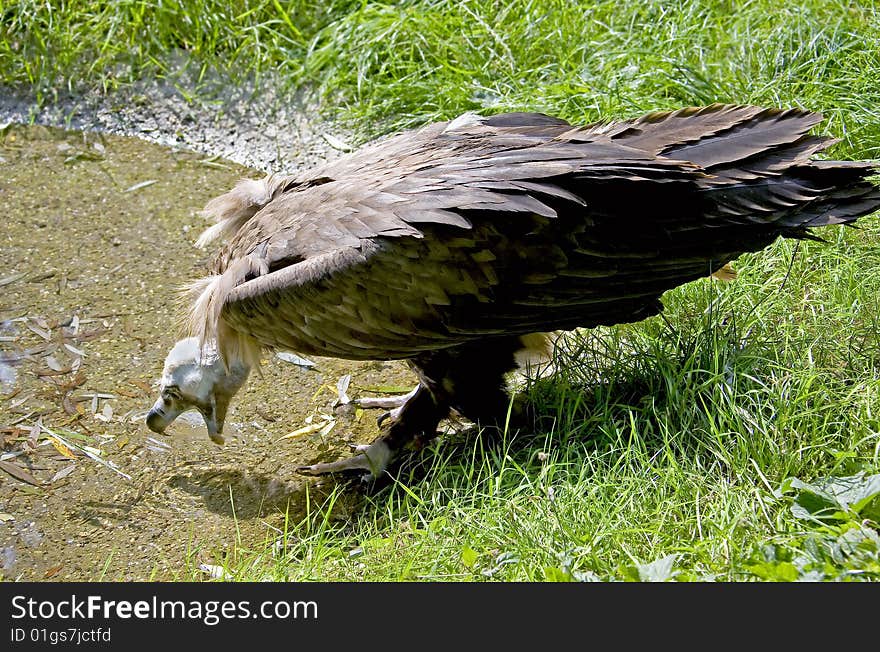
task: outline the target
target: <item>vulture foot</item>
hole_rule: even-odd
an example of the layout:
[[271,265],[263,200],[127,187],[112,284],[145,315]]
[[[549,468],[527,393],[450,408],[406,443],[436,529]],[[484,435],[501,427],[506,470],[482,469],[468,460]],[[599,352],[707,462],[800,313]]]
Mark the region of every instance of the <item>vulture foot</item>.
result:
[[371,444],[356,446],[357,455],[351,458],[328,463],[320,463],[297,468],[298,472],[310,475],[317,475],[362,470],[367,471],[372,478],[378,478],[386,472],[391,462],[395,461],[403,450],[418,450],[437,435],[437,427],[441,419],[449,413],[449,406],[445,403],[438,403],[430,391],[420,385],[408,395],[394,399],[379,399],[386,401],[398,401],[402,404],[384,416],[394,417],[384,427],[385,433]]
[[351,471],[367,471],[372,478],[377,478],[382,475],[390,461],[395,457],[395,451],[381,438],[368,445],[359,445],[352,447],[360,453],[350,458],[327,463],[320,463],[306,466],[298,467],[297,471],[303,474],[316,476]]

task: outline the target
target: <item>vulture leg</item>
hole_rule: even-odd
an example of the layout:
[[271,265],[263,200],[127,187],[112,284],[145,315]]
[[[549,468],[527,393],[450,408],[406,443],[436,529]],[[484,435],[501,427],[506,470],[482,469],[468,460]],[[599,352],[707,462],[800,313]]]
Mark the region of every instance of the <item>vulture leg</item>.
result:
[[[505,374],[517,368],[515,352],[528,348],[528,344],[518,336],[509,336],[425,354],[415,359],[413,365],[417,370],[422,380],[442,401],[462,416],[484,428],[500,432],[504,429],[511,406],[511,397],[506,387]],[[514,404],[511,419],[515,422],[519,412],[518,406]]]
[[454,409],[463,416],[483,426],[503,429],[510,405],[510,398],[505,388],[504,375],[516,367],[514,353],[525,346],[519,337],[505,337],[477,344],[470,344],[421,354],[409,362],[420,377],[420,383],[403,405],[399,407],[385,434],[369,445],[355,447],[359,454],[349,459],[301,467],[297,470],[311,476],[363,469],[378,478],[405,448],[419,449],[436,436],[438,423]]

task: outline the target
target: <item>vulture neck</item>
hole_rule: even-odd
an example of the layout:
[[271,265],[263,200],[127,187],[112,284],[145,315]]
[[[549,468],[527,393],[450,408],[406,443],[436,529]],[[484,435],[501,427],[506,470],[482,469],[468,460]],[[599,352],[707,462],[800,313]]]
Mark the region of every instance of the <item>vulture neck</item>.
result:
[[255,339],[246,334],[231,327],[223,318],[222,309],[231,291],[253,271],[251,257],[246,257],[236,262],[222,274],[215,274],[195,281],[189,288],[189,292],[195,298],[187,319],[187,331],[198,339],[200,345],[203,349],[215,345],[227,369],[238,365],[250,368],[259,366],[261,348]]
[[217,348],[227,369],[245,368],[249,371],[253,368],[259,368],[261,347],[254,339],[229,327],[221,320],[217,333]]

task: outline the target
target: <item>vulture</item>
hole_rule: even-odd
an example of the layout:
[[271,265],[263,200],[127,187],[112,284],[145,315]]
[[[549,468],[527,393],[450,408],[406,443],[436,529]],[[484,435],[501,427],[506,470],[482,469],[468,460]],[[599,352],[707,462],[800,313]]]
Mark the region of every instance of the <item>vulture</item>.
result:
[[356,360],[405,359],[418,376],[418,386],[383,425],[382,434],[351,458],[299,468],[310,475],[362,469],[377,477],[403,452],[435,437],[439,422],[453,410],[482,426],[503,425],[511,402],[503,380],[521,355],[544,347],[544,333],[638,321],[659,313],[663,292],[721,270],[740,254],[761,250],[779,237],[812,238],[811,227],[850,223],[880,208],[880,188],[868,179],[876,170],[872,162],[819,160],[813,157],[836,140],[809,133],[822,115],[804,110],[718,104],[648,114],[633,120],[578,126],[541,113],[508,113],[486,117],[472,113],[391,136],[303,174],[243,181],[204,209],[217,222],[199,237],[200,246],[222,238],[208,275],[192,283],[187,336],[167,356],[158,398],[147,416],[147,427],[159,433],[186,408],[201,411],[210,437],[220,444],[228,404],[266,348]]

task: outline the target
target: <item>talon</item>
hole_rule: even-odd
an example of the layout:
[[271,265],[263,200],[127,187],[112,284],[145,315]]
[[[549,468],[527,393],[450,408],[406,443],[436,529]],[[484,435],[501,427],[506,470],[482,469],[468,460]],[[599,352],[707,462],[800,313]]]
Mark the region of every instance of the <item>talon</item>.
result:
[[377,418],[377,426],[381,426],[383,422],[389,419],[396,421],[403,411],[404,407],[405,406],[401,405],[384,413]]
[[393,415],[391,410],[385,412],[378,416],[376,421],[377,427],[381,427],[383,422],[384,422]]

